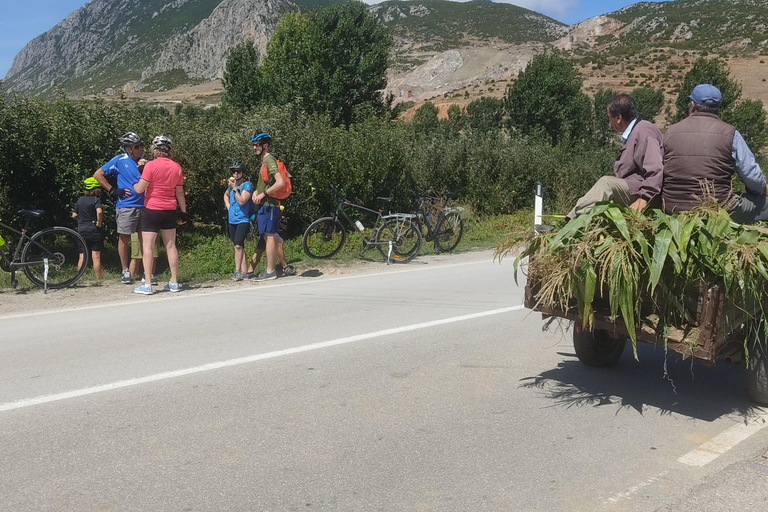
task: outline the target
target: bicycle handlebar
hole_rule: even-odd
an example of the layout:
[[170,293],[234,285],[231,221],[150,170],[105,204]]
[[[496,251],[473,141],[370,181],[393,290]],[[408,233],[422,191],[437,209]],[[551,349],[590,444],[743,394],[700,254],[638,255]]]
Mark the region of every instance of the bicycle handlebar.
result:
[[337,190],[333,184],[330,184],[329,186],[331,193],[342,201],[346,201],[346,198]]

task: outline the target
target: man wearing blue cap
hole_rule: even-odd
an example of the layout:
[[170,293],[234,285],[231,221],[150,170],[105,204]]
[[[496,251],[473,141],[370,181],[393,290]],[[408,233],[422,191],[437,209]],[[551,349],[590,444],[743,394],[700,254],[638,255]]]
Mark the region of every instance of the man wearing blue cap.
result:
[[[768,219],[768,189],[766,185],[766,178],[740,133],[733,126],[719,119],[719,112],[722,95],[717,88],[709,84],[700,84],[695,87],[689,98],[689,117],[669,127],[664,137],[664,177],[662,189],[664,208],[667,213],[690,210],[712,196],[720,203],[726,206],[735,222],[746,223]],[[733,197],[732,193],[731,178],[735,171],[746,187],[746,193]]]

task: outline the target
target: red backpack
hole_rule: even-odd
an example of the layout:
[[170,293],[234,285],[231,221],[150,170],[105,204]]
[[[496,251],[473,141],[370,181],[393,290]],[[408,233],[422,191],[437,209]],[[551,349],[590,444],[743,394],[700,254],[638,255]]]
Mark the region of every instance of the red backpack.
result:
[[[289,174],[285,165],[282,161],[276,159],[278,170],[282,177],[284,182],[284,186],[278,190],[272,192],[269,196],[281,200],[285,199],[292,193],[292,187]],[[261,169],[261,178],[265,183],[269,183],[269,176],[266,163],[263,163]]]

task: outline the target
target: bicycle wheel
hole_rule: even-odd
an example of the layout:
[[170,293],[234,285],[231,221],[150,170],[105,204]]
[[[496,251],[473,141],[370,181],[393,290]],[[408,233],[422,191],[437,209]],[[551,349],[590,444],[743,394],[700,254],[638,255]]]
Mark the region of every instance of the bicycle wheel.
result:
[[319,259],[328,258],[334,255],[340,250],[344,243],[346,238],[346,230],[339,220],[331,217],[327,217],[316,220],[308,227],[303,236],[302,241],[302,245],[305,252],[310,257]]
[[[47,280],[47,288],[57,289],[72,286],[84,273],[89,263],[89,256],[85,240],[74,230],[64,227],[51,227],[33,234],[22,250],[21,259],[24,272],[31,282],[40,287],[44,287],[45,271],[45,259],[48,259]],[[84,262],[78,267],[79,258],[82,253]]]
[[[400,263],[405,263],[411,260],[419,253],[422,243],[422,236],[420,230],[416,224],[409,219],[397,218],[390,218],[383,223],[377,231],[375,240],[377,244],[377,248],[385,259],[389,257],[393,262]],[[389,241],[392,242],[391,248],[392,252],[390,256],[390,248]]]
[[435,244],[438,250],[444,252],[450,252],[456,248],[462,238],[463,232],[463,220],[460,214],[455,212],[451,212],[443,216],[436,229]]

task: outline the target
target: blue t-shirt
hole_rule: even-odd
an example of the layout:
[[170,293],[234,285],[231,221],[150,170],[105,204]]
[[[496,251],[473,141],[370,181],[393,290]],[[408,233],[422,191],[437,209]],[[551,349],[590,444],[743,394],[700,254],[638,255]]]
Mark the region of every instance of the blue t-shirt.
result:
[[[250,210],[251,200],[247,201],[244,205],[239,205],[235,197],[235,191],[230,188],[229,191],[229,197],[230,205],[228,213],[228,220],[229,224],[237,224],[248,223],[250,218]],[[246,181],[237,187],[241,194],[245,191],[249,191],[253,194],[253,187],[251,182]]]
[[117,176],[116,187],[130,190],[131,195],[126,198],[119,198],[116,204],[116,208],[123,208],[144,207],[144,193],[137,194],[133,188],[141,177],[137,162],[124,153],[116,156],[111,160],[102,166],[101,169],[107,176]]

